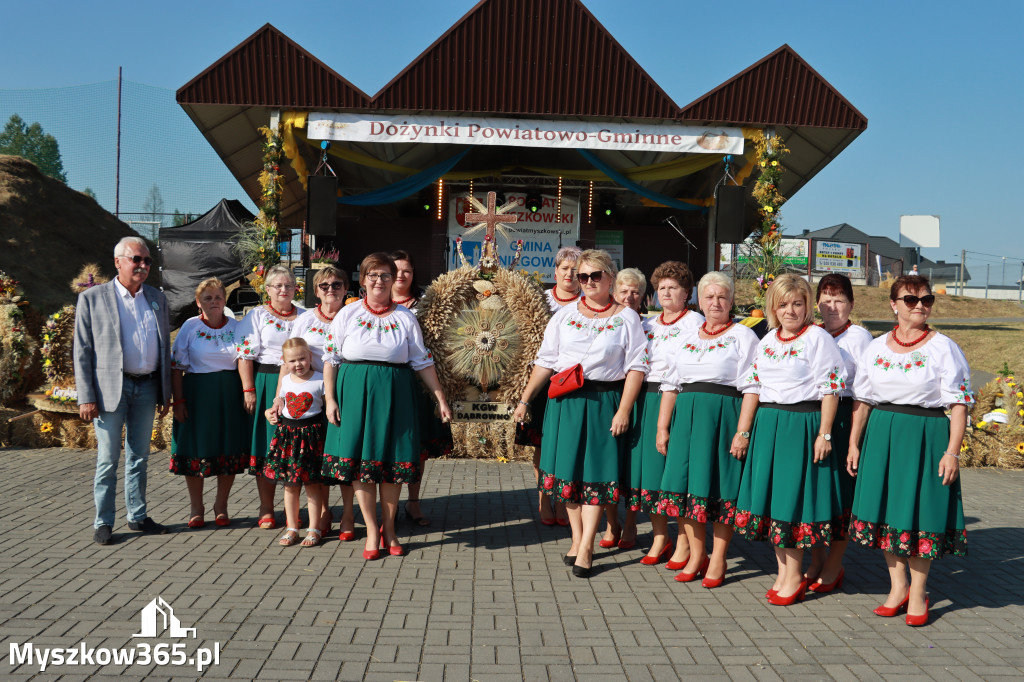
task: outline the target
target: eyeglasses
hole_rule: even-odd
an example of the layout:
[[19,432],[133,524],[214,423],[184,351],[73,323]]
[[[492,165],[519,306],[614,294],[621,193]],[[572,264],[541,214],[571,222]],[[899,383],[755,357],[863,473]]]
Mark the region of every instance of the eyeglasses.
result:
[[276,284],[272,284],[266,285],[266,288],[271,289],[275,289],[279,290],[284,289],[291,289],[295,288],[295,284],[285,283],[280,283]]
[[368,281],[375,282],[379,280],[383,282],[389,281],[393,279],[393,275],[389,273],[369,273],[365,276]]
[[130,260],[135,264],[143,263],[147,266],[150,266],[154,260],[149,256],[143,256],[135,255],[133,256],[123,255],[119,257]]
[[896,299],[897,300],[902,300],[909,308],[913,308],[920,302],[926,307],[931,307],[935,301],[935,295],[929,294],[922,297],[920,297],[913,295],[905,295]]
[[600,282],[602,280],[604,272],[602,270],[590,273],[585,273],[581,272],[577,273],[576,278],[580,283],[585,284],[589,281],[596,283]]
[[319,283],[318,287],[322,292],[326,292],[329,290],[338,291],[344,289],[346,285],[342,282],[336,281],[326,283]]

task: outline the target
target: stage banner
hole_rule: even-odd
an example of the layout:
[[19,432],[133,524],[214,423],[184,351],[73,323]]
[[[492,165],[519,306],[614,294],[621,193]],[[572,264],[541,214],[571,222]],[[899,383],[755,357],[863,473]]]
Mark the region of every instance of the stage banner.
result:
[[[809,240],[804,239],[782,238],[778,246],[778,251],[782,257],[784,263],[788,268],[805,272],[807,271],[809,262],[808,254],[809,250]],[[724,269],[734,266],[737,270],[741,271],[748,266],[750,259],[749,255],[752,247],[752,243],[749,239],[743,243],[736,245],[724,244],[720,246],[720,267]],[[733,254],[735,254],[735,263],[733,263]]]
[[641,150],[680,153],[742,154],[744,147],[743,129],[736,127],[705,127],[663,123],[648,123],[638,124],[516,119],[464,116],[439,118],[428,116],[387,116],[360,114],[313,112],[308,116],[307,133],[308,139],[353,142],[420,143],[626,150]]
[[[499,252],[501,267],[509,267],[515,255],[517,240],[522,239],[524,243],[522,256],[516,270],[525,270],[529,275],[538,272],[544,283],[554,283],[555,255],[562,246],[575,245],[579,238],[580,225],[577,200],[563,195],[561,206],[561,221],[557,221],[557,196],[542,195],[543,205],[535,214],[525,209],[525,194],[506,192],[506,202],[516,201],[518,206],[507,213],[517,215],[518,221],[508,228],[507,238],[496,232],[495,237]],[[464,217],[468,207],[470,214],[477,211],[469,205],[466,194],[454,196],[449,202],[448,211],[449,218],[448,229],[449,249],[446,268],[450,271],[459,268],[460,264],[455,244],[456,238],[462,237],[462,251],[472,265],[477,265],[482,251],[484,234],[483,229],[466,236],[467,226]],[[487,195],[475,193],[476,198],[484,204],[487,200]]]
[[863,267],[861,251],[863,245],[859,244],[844,243],[815,240],[814,245],[815,261],[814,270],[844,273],[859,273],[863,271]]

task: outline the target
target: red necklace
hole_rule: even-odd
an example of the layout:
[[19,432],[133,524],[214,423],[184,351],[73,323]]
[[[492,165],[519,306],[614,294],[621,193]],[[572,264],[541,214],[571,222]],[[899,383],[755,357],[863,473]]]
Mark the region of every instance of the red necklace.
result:
[[201,312],[200,317],[201,321],[210,329],[218,329],[223,328],[226,324],[228,320],[227,315],[222,315],[222,320],[220,324],[214,327],[209,321],[205,314]]
[[794,340],[801,336],[810,326],[805,325],[800,331],[793,336],[787,338],[782,336],[782,330],[781,326],[776,333],[777,339],[781,342],[789,342]]
[[671,326],[675,324],[685,316],[689,311],[688,309],[684,309],[678,316],[677,318],[670,323],[665,321],[664,315],[664,311],[659,315],[659,319],[662,325],[667,326]]
[[328,322],[332,322],[337,313],[337,312],[329,316],[323,312],[321,304],[317,304],[316,309],[318,314],[324,321]]
[[577,291],[577,293],[571,297],[564,299],[559,297],[557,293],[557,286],[551,289],[552,297],[558,302],[563,304],[571,302],[575,300],[581,296],[581,291]]
[[930,328],[926,325],[921,336],[914,340],[909,342],[901,342],[895,333],[900,329],[898,323],[893,329],[892,336],[893,340],[901,347],[911,347],[916,345],[925,339],[930,332]]
[[397,305],[402,305],[408,307],[409,302],[413,301],[417,298],[415,296],[411,296],[405,299],[397,300],[393,300],[393,303]]
[[384,308],[379,309],[375,309],[370,306],[365,298],[362,301],[364,308],[368,311],[377,316],[381,316],[387,313],[391,308],[393,304],[389,302]]
[[287,314],[282,312],[275,309],[272,304],[268,301],[266,304],[270,311],[282,318],[286,318],[291,316],[295,313],[295,309],[293,306],[291,311]]
[[605,307],[601,308],[594,308],[588,304],[585,296],[581,296],[580,300],[583,305],[589,310],[595,313],[599,314],[608,311],[615,303],[614,299],[610,300],[610,302]]
[[728,329],[736,323],[730,321],[720,329],[714,332],[709,331],[707,327],[707,321],[705,320],[700,329],[707,335],[711,337],[717,336],[723,333]]
[[[829,332],[834,339],[841,335],[852,326],[852,322],[848,320],[847,323],[835,332]],[[817,325],[818,326],[828,331],[823,324]]]

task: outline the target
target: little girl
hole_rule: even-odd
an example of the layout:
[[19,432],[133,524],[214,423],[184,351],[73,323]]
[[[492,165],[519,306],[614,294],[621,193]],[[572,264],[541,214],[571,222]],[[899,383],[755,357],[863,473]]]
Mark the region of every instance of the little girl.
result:
[[[287,525],[286,531],[279,541],[281,546],[291,546],[298,542],[300,519],[300,486],[305,485],[311,519],[320,519],[322,512],[324,487],[321,474],[325,425],[323,375],[312,370],[310,350],[305,340],[294,336],[282,344],[282,361],[289,374],[281,378],[279,391],[272,407],[264,412],[268,421],[276,427],[262,475],[284,484],[284,502]],[[311,548],[322,541],[322,532],[311,523],[301,546]]]

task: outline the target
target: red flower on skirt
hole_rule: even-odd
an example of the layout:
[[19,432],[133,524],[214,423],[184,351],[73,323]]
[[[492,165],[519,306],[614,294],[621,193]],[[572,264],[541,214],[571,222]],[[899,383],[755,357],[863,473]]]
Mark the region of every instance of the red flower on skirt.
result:
[[612,497],[612,501],[617,503],[619,499],[619,490],[617,489],[613,491]]
[[854,521],[854,526],[857,531],[863,531],[866,525],[863,521],[859,520]]
[[679,509],[677,505],[670,503],[665,505],[664,511],[667,516],[672,517],[679,517]]
[[910,537],[909,533],[905,531],[900,534],[899,540],[901,543],[905,543],[909,541]]
[[572,493],[572,487],[569,485],[564,485],[562,489],[562,495],[565,497],[570,497]]
[[595,496],[591,498],[590,503],[591,505],[595,505],[599,504],[599,498]]
[[736,526],[741,528],[746,527],[749,521],[749,514],[744,512],[737,515],[735,519]]
[[543,482],[544,488],[549,490],[553,488],[554,482],[554,476],[548,475],[550,476],[546,476]]
[[269,466],[265,466],[263,473],[264,477],[267,478],[274,478],[274,473],[273,469]]
[[696,515],[696,521],[700,523],[705,523],[707,519],[706,510],[702,507],[697,510]]
[[918,548],[918,553],[922,555],[928,555],[932,550],[933,544],[932,540],[925,538],[919,539]]
[[890,540],[889,536],[883,536],[880,541],[879,544],[880,549],[887,551],[890,549]]

